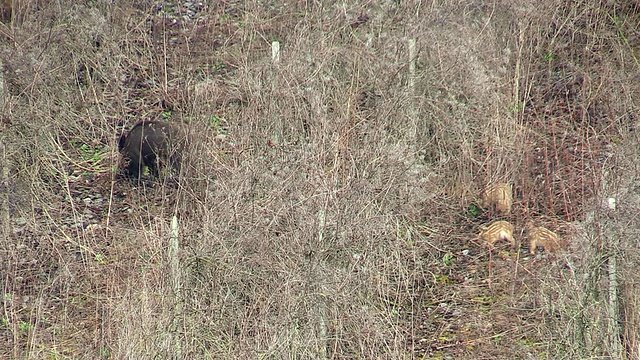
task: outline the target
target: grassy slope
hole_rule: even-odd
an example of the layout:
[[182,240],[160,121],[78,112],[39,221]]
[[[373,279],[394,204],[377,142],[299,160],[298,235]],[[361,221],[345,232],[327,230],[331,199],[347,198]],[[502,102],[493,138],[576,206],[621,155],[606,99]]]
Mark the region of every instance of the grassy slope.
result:
[[[637,71],[639,6],[545,1],[474,2],[450,0],[423,5],[389,2],[294,2],[290,4],[223,1],[212,4],[127,1],[78,5],[71,1],[18,3],[12,22],[0,26],[5,97],[0,132],[3,149],[2,209],[5,246],[0,247],[2,296],[0,356],[11,358],[307,358],[564,359],[609,357],[638,358],[637,211]],[[142,190],[112,179],[119,162],[115,135],[141,118],[159,118],[186,124],[192,140],[185,183],[177,189],[160,185]],[[515,224],[519,241],[526,218],[558,231],[572,244],[565,253],[532,258],[525,249],[489,251],[474,238],[481,224],[498,217],[476,208],[481,187],[500,178],[514,183],[515,204],[507,219]],[[179,272],[171,267],[170,220],[177,213],[179,221]],[[280,61],[271,60],[271,41],[281,42]],[[601,206],[601,199],[616,197],[616,211]]]

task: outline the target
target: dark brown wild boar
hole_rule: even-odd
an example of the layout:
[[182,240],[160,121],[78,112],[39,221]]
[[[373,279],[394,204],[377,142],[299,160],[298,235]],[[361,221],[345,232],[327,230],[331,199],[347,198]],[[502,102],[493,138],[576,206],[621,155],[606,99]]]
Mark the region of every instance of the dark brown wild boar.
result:
[[149,173],[157,179],[160,175],[160,170],[169,170],[179,174],[182,151],[184,147],[184,136],[180,128],[175,125],[168,123],[150,120],[145,120],[137,122],[128,133],[120,137],[118,147],[120,153],[127,164],[123,174],[134,180],[138,180],[142,177],[145,165],[149,169]]

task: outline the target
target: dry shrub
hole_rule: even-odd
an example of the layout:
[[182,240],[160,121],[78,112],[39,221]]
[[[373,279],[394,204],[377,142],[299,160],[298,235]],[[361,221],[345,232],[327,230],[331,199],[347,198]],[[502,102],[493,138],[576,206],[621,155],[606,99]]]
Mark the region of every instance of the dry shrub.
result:
[[[538,1],[492,2],[447,1],[436,4],[377,2],[297,2],[293,4],[230,1],[173,3],[160,1],[79,4],[38,2],[15,10],[13,23],[0,28],[5,97],[0,134],[5,151],[2,210],[12,224],[6,246],[1,249],[4,315],[0,320],[3,357],[170,358],[410,358],[414,357],[511,358],[515,355],[556,358],[637,356],[638,335],[632,326],[637,309],[634,247],[636,158],[634,56],[637,6]],[[181,183],[136,187],[114,179],[119,162],[115,134],[146,118],[178,122],[186,126],[190,141]],[[533,257],[497,245],[492,258],[476,238],[480,225],[493,219],[477,207],[483,186],[501,179],[513,179],[514,201],[510,218],[518,240],[526,219],[542,219],[573,241],[569,252]],[[179,252],[170,251],[171,217],[178,217]],[[600,208],[601,196],[620,198],[619,210]],[[271,58],[271,42],[277,40],[281,47],[279,62]]]

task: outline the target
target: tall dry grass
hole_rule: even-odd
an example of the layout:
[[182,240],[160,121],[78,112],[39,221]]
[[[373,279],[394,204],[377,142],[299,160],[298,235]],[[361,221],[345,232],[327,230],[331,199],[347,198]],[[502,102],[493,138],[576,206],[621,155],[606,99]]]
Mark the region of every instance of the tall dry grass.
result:
[[[639,351],[637,274],[637,176],[636,95],[638,7],[632,3],[543,1],[473,2],[451,0],[437,3],[387,2],[162,2],[17,2],[10,21],[0,24],[3,91],[0,133],[3,155],[2,201],[4,246],[0,248],[2,300],[0,355],[9,358],[410,358],[518,359],[637,358]],[[191,141],[181,185],[136,187],[115,177],[120,162],[115,143],[117,135],[143,117],[185,123]],[[480,209],[480,190],[491,181],[508,181],[514,185],[514,211],[503,218],[515,224],[519,242],[526,219],[559,232],[572,245],[561,254],[531,257],[525,249],[489,251],[475,238],[481,225],[500,216]],[[280,43],[279,60],[271,58],[273,41]]]

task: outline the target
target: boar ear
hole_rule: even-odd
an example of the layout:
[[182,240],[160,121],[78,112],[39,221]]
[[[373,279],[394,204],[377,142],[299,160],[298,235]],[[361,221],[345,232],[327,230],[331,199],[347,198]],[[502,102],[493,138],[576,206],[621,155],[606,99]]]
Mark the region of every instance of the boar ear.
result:
[[120,134],[118,144],[118,151],[121,152],[125,146],[126,140],[126,135],[124,134]]

